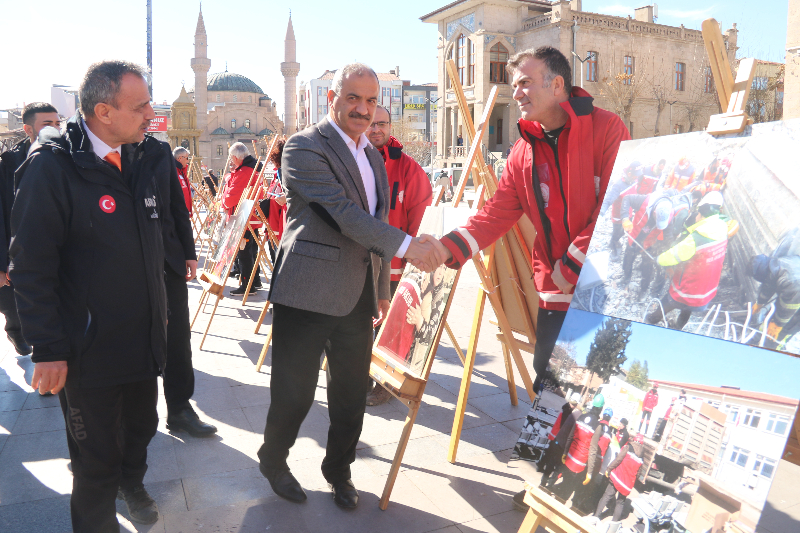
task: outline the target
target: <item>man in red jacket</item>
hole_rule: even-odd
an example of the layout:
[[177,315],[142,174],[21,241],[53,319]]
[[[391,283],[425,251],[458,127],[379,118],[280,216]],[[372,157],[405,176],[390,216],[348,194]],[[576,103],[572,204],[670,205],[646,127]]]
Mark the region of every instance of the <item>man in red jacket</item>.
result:
[[173,157],[176,162],[176,168],[185,202],[190,215],[192,215],[192,201],[191,190],[188,173],[188,166],[190,153],[185,147],[178,147],[173,150]]
[[538,390],[571,300],[610,177],[620,142],[631,138],[628,130],[617,115],[593,106],[591,96],[582,89],[571,86],[571,68],[565,56],[555,48],[547,46],[521,52],[512,57],[507,67],[513,78],[513,98],[517,101],[522,117],[518,124],[521,136],[512,149],[496,193],[477,214],[470,218],[465,226],[456,229],[441,239],[450,257],[446,265],[458,269],[475,254],[506,234],[524,213],[536,226],[536,239],[532,254],[534,281],[539,297],[539,311],[537,319],[537,337],[533,365],[537,375],[533,390]]
[[651,389],[646,395],[642,404],[642,412],[638,428],[638,432],[641,433],[642,422],[645,422],[645,430],[644,434],[647,434],[653,409],[657,406],[659,400],[658,393],[658,385],[656,382]]
[[[389,224],[412,236],[416,236],[425,210],[432,202],[432,189],[428,176],[413,158],[402,152],[403,146],[391,133],[391,114],[385,107],[378,106],[370,128],[367,132],[370,143],[382,154],[387,172],[390,194]],[[405,259],[394,257],[391,262],[391,294],[394,295],[402,276],[406,263]],[[391,398],[391,394],[381,386],[376,385],[367,397],[367,405],[374,406],[388,402]]]

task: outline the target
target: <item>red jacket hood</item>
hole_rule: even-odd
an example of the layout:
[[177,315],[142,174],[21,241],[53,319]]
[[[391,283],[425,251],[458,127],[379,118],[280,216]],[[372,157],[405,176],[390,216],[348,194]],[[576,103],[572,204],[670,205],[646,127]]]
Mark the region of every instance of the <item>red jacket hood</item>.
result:
[[391,159],[395,160],[400,158],[402,154],[403,144],[393,136],[390,136],[389,140],[379,151],[383,157],[385,163],[387,156]]
[[[593,97],[584,89],[577,87],[573,87],[568,100],[559,105],[567,112],[568,118],[564,128],[570,128],[573,117],[591,114],[593,107]],[[526,142],[530,143],[527,134],[531,134],[540,139],[544,138],[542,130],[542,125],[538,122],[519,119],[518,126],[521,136]]]

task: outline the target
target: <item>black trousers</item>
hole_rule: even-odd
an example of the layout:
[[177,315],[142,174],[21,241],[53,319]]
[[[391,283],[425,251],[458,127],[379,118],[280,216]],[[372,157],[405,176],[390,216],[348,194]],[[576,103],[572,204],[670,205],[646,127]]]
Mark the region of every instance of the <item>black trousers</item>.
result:
[[[259,248],[254,235],[249,229],[243,234],[246,241],[245,249],[238,251],[237,258],[240,268],[240,286],[246,286],[255,265]],[[260,268],[256,271],[256,275],[253,283],[257,286],[260,285]]]
[[264,435],[264,443],[258,452],[259,461],[268,468],[283,468],[300,429],[302,423],[313,403],[319,374],[320,357],[326,342],[331,341],[327,351],[329,379],[327,393],[330,424],[325,457],[322,463],[322,473],[328,482],[335,483],[351,478],[350,465],[355,459],[356,448],[361,432],[366,404],[373,333],[372,326],[373,300],[372,277],[367,275],[360,299],[348,315],[339,317],[297,309],[279,304],[273,304],[273,344],[271,378],[271,400]]
[[578,473],[572,472],[566,465],[562,464],[559,470],[562,477],[562,482],[558,485],[554,487],[554,492],[566,501],[575,493],[585,479],[585,470]]
[[540,462],[539,467],[540,472],[543,474],[540,482],[540,486],[551,486],[555,482],[555,478],[553,475],[559,465],[561,465],[561,457],[563,454],[563,447],[555,441],[552,441],[546,450]]
[[165,282],[169,313],[169,318],[167,326],[167,350],[166,363],[163,376],[164,382],[164,390],[168,413],[175,413],[190,407],[189,400],[193,396],[195,381],[192,359],[190,320],[188,302],[188,289],[185,277],[178,274],[168,265],[165,269]]
[[543,380],[559,334],[567,312],[555,310],[546,310],[540,308],[538,312],[536,332],[537,337],[534,349],[533,365],[536,376],[533,385],[533,390],[538,393]]
[[147,446],[157,430],[157,381],[154,377],[142,381],[100,388],[81,388],[68,386],[58,396],[67,415],[68,442],[73,475],[73,488],[70,503],[73,533],[119,533],[115,502],[118,488],[132,489],[142,484],[147,468]]
[[616,499],[613,514],[612,521],[620,521],[623,510],[626,497],[616,490],[613,484],[609,482],[608,485],[599,502],[594,516],[599,518],[607,506],[611,503],[612,499]]
[[13,288],[7,285],[0,288],[0,311],[6,318],[5,330],[8,335],[13,338],[18,338],[22,337],[21,326],[17,310]]

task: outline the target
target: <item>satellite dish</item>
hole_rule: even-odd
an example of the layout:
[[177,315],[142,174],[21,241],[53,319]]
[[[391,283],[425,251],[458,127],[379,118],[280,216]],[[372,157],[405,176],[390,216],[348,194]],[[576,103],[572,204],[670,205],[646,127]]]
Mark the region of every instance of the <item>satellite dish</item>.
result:
[[653,8],[653,17],[656,18],[658,17],[658,6],[655,2],[652,6]]

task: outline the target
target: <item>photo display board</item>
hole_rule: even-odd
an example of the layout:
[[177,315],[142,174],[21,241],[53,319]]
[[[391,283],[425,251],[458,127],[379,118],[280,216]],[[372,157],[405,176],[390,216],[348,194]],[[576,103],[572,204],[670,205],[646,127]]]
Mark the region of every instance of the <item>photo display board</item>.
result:
[[225,226],[220,239],[220,245],[215,249],[211,259],[214,263],[214,267],[212,273],[223,280],[226,277],[232,260],[236,253],[248,222],[251,216],[254,202],[253,200],[243,200],[236,214],[230,218]]

